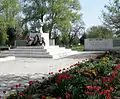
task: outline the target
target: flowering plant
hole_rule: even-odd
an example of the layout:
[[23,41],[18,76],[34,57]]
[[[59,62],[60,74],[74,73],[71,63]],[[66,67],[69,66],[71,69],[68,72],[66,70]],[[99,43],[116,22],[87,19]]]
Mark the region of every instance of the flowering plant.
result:
[[[119,78],[120,76],[119,70],[120,68],[119,61],[117,61],[118,64],[116,65],[116,59],[119,60],[119,58],[120,54],[111,54],[107,53],[105,54],[100,56],[95,59],[92,57],[88,57],[91,59],[86,59],[81,63],[77,63],[72,65],[68,68],[59,69],[57,74],[50,72],[49,75],[50,75],[48,79],[45,79],[44,77],[44,81],[42,83],[30,81],[28,84],[30,85],[26,87],[25,86],[25,90],[21,92],[19,91],[13,95],[11,95],[6,99],[15,99],[12,97],[17,97],[21,99],[34,99],[38,98],[43,99],[92,99],[111,99],[115,97],[117,92],[120,90],[120,86],[119,88],[120,82]],[[16,86],[11,88],[11,90],[22,86],[24,85],[18,84]]]

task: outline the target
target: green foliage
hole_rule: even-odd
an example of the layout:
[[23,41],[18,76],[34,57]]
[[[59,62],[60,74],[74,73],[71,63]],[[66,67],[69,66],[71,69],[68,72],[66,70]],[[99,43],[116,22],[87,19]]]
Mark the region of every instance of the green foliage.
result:
[[112,38],[113,34],[112,33],[110,30],[103,26],[92,26],[91,28],[87,30],[86,35],[87,33],[87,38]]
[[63,99],[65,99],[65,94],[68,93],[71,95],[71,99],[77,98],[75,99],[82,99],[80,98],[85,99],[86,97],[86,95],[84,95],[84,90],[85,84],[89,82],[89,79],[85,78],[83,75],[79,74],[75,74],[71,76],[73,77],[69,80],[64,80],[59,83],[56,88],[56,95],[58,96],[62,96]]
[[[107,97],[112,97],[110,98],[114,99],[114,96],[118,96],[118,94],[120,87],[120,81],[119,79],[120,75],[119,68],[120,70],[120,65],[119,65],[116,67],[112,64],[115,60],[116,56],[120,54],[115,54],[105,53],[105,54],[100,56],[99,58],[95,59],[92,57],[88,57],[91,59],[87,59],[83,60],[85,62],[83,63],[78,63],[70,66],[71,69],[67,69],[59,70],[59,73],[52,75],[48,78],[48,80],[46,79],[41,83],[37,81],[31,82],[33,81],[30,81],[29,86],[22,92],[17,91],[14,95],[10,95],[7,99],[14,99],[15,96],[15,98],[26,99],[30,96],[32,97],[29,99],[36,99],[38,98],[43,99],[43,98],[41,98],[44,94],[44,98],[49,99],[55,99],[59,97],[63,98],[61,99],[69,99],[67,98],[66,98],[66,94],[70,94],[67,96],[70,96],[70,99],[110,99]],[[102,73],[99,71],[97,70],[102,69]],[[108,95],[109,93],[110,95],[110,96]]]
[[0,26],[0,44],[5,44],[6,40],[7,40],[7,36],[6,27],[4,26]]
[[0,46],[0,50],[8,50],[9,49],[8,46]]
[[67,46],[69,43],[69,34],[65,33],[64,33],[60,36],[59,41],[60,41],[59,44],[63,46]]
[[22,17],[19,15],[17,15],[15,19],[15,25],[16,35],[16,39],[20,39],[18,40],[22,39],[23,35],[23,26]]
[[6,26],[6,22],[4,20],[6,19],[2,16],[4,15],[0,15],[0,44],[4,44],[7,38]]
[[15,28],[11,27],[9,27],[7,28],[8,40],[5,42],[9,45],[14,45],[14,41],[16,40],[16,32]]
[[18,0],[1,0],[0,3],[0,31],[1,39],[0,43],[6,44],[5,43],[8,37],[7,34],[8,36],[7,32],[8,34],[8,29],[9,27],[13,27],[14,29],[15,25],[15,17],[20,11],[20,6]]
[[120,21],[120,1],[118,0],[109,0],[109,4],[107,5],[105,5],[105,9],[107,10],[103,11],[102,12],[103,23],[110,29],[114,31],[117,36],[120,36],[120,23],[119,25]]
[[86,33],[84,33],[80,39],[80,44],[84,45],[85,40],[87,37],[86,38]]
[[[26,2],[27,3],[23,6],[25,6],[23,11],[25,15],[25,20],[24,18],[25,23],[29,22],[30,24],[32,20],[38,27],[38,28],[40,27],[40,23],[38,22],[39,18],[43,23],[44,21],[43,31],[47,31],[46,30],[49,32],[49,36],[51,36],[48,38],[52,38],[52,33],[53,31],[53,35],[56,30],[58,30],[62,33],[68,33],[68,32],[71,28],[71,23],[75,23],[78,19],[79,21],[81,17],[81,14],[78,13],[80,9],[80,5],[79,0],[25,0]],[[28,5],[28,3],[31,3],[31,5]],[[34,26],[33,24],[30,25]]]
[[79,51],[83,51],[84,50],[84,46],[82,45],[75,45],[77,46],[72,46],[72,50]]
[[50,0],[50,14],[51,12],[53,13],[49,15],[51,16],[49,16],[51,20],[52,20],[50,24],[51,24],[50,33],[51,34],[53,28],[55,27],[63,33],[68,33],[72,26],[71,25],[72,22],[73,24],[77,21],[80,20],[81,16],[82,15],[78,13],[80,10],[80,4],[79,0],[66,0],[68,1],[64,0],[55,0],[57,1]]

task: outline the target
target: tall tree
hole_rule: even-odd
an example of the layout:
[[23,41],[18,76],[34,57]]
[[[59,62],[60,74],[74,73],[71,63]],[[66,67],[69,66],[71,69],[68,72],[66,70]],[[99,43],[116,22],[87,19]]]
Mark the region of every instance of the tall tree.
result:
[[22,17],[19,15],[18,14],[15,20],[16,21],[15,24],[16,22],[15,26],[16,34],[16,39],[22,39],[23,35],[23,30]]
[[50,39],[52,35],[52,31],[54,33],[55,30],[59,30],[60,32],[64,33],[68,32],[71,28],[71,25],[76,22],[76,21],[80,19],[81,15],[79,11],[80,11],[80,4],[79,0],[26,0],[27,4],[25,4],[24,15],[25,13],[25,18],[26,22],[31,22],[33,25],[33,21],[38,24],[38,27],[40,27],[40,25],[38,21],[40,19],[43,23],[44,21],[43,31],[46,31],[46,29],[49,33],[49,37]]
[[7,39],[6,24],[5,20],[4,22],[4,17],[0,15],[0,44],[4,44]]
[[76,21],[80,20],[81,16],[80,11],[80,4],[79,0],[49,0],[50,8],[49,13],[50,11],[49,17],[50,19],[48,20],[52,20],[50,22],[50,28],[49,33],[51,38],[52,30],[53,29],[55,29],[56,28],[63,33],[67,33],[71,30],[72,26],[72,23],[73,25]]
[[[84,26],[84,22],[81,20],[79,21],[73,25],[71,31],[69,33],[69,46],[70,48],[73,42],[74,44],[75,39],[80,37],[80,35],[84,34],[85,27]],[[79,40],[78,39],[78,41],[79,41]]]
[[118,0],[109,0],[109,4],[107,5],[105,5],[106,10],[102,12],[102,16],[103,20],[102,20],[105,25],[110,29],[116,32],[114,33],[119,36],[120,36],[120,1]]
[[30,26],[30,30],[31,28],[33,32],[33,29],[35,32],[36,27],[38,30],[41,26],[40,21],[43,22],[44,22],[44,16],[48,13],[47,8],[47,0],[24,0],[24,2],[23,7],[24,5],[23,9],[23,13],[25,17],[23,21],[23,25],[24,24],[28,23]]
[[7,34],[8,32],[8,39],[10,39],[12,38],[9,38],[10,34],[9,36],[9,29],[15,28],[15,18],[18,13],[19,13],[20,9],[19,1],[17,0],[1,0],[0,3],[0,16],[4,18],[1,18],[0,22],[1,20],[1,27],[2,25],[1,30],[1,34],[5,36],[6,37],[2,37],[2,42],[0,43],[5,43],[5,42],[7,39]]
[[113,34],[112,31],[111,31],[105,27],[103,26],[93,26],[87,30],[86,35],[87,33],[87,38],[112,38]]

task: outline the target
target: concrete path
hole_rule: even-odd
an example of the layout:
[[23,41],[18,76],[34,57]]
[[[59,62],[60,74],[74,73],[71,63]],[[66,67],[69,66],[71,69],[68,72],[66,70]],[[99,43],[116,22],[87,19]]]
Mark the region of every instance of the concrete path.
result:
[[[47,58],[49,59],[44,59],[28,58],[17,58],[14,60],[12,60],[4,62],[0,62],[0,96],[2,96],[2,98],[1,99],[10,92],[10,88],[13,87],[15,87],[15,85],[20,83],[24,85],[27,85],[29,81],[36,80],[42,81],[43,80],[42,77],[48,77],[48,73],[51,72],[58,72],[59,69],[68,68],[72,65],[78,62],[80,62],[89,56],[95,56],[98,54],[94,53],[83,53],[75,55],[74,55],[61,59],[55,60]],[[25,88],[23,87],[22,86],[20,90],[22,90]],[[3,91],[6,91],[6,94],[3,93]]]
[[0,62],[0,74],[32,74],[36,73],[47,74],[50,72],[56,72],[60,69],[69,67],[69,66],[78,62],[78,61],[80,62],[84,59],[91,55],[96,55],[95,53],[91,54],[92,53],[83,53],[75,55],[74,55],[61,59],[55,60],[47,58],[46,59],[26,58],[17,58],[14,60],[9,61],[5,62]]

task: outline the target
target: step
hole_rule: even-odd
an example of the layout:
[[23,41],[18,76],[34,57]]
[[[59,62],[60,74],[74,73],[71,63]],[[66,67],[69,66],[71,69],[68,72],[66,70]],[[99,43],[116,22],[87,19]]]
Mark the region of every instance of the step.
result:
[[73,50],[69,49],[64,48],[66,47],[53,46],[48,46],[50,47],[45,47],[45,50],[46,48],[48,52],[71,52]]
[[12,56],[19,57],[32,58],[52,58],[52,56],[50,55],[44,55],[32,54],[1,54],[1,56]]
[[44,47],[42,46],[20,46],[16,47],[16,49],[44,49]]
[[46,52],[48,50],[44,49],[10,49],[10,51],[27,51],[25,52],[29,51],[40,52]]
[[41,52],[29,51],[9,51],[7,52],[1,52],[1,54],[33,54],[46,55],[50,53],[48,52]]

